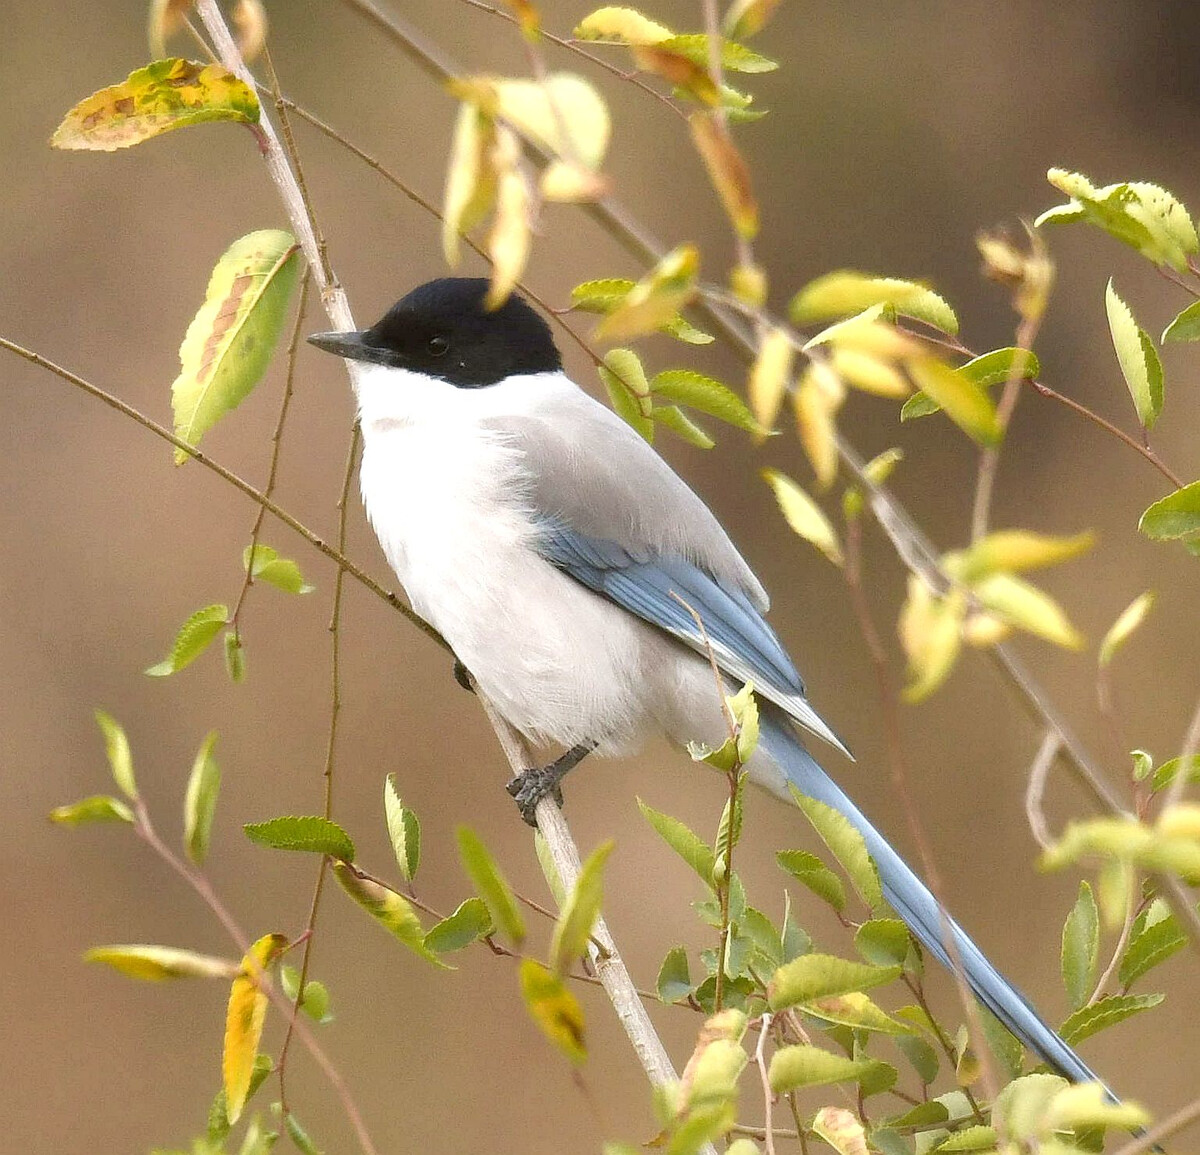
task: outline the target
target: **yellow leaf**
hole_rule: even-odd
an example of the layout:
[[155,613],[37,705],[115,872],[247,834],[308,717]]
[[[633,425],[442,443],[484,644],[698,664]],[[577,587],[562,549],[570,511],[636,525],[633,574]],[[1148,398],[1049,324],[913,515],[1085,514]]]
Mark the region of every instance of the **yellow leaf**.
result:
[[248,1094],[264,1023],[268,997],[260,986],[263,971],[288,943],[286,937],[280,934],[268,934],[255,942],[243,958],[240,971],[232,984],[227,1012],[222,1070],[228,1121],[232,1126],[240,1116]]
[[747,392],[751,409],[760,426],[766,431],[772,427],[789,384],[794,356],[794,349],[788,335],[784,330],[776,328],[769,331],[764,335],[748,377]]
[[1043,591],[1008,573],[996,572],[972,584],[972,591],[980,603],[995,615],[1023,630],[1068,649],[1080,649],[1084,644],[1084,639],[1070,622],[1056,601]]
[[166,56],[165,41],[184,27],[185,19],[192,6],[193,0],[152,0],[148,15],[147,35],[152,58],[160,59]]
[[681,245],[670,252],[625,295],[597,326],[595,333],[597,339],[627,338],[651,332],[673,320],[680,309],[693,298],[699,265],[699,253],[694,245]]
[[726,126],[713,114],[696,111],[689,118],[693,141],[704,163],[710,178],[737,233],[748,240],[757,234],[759,226],[759,212],[752,188],[749,170],[742,156],[733,143]]
[[255,125],[261,116],[257,98],[248,86],[235,75],[217,64],[204,65],[177,58],[157,61],[131,73],[123,83],[97,91],[78,104],[68,113],[51,138],[51,147],[62,149],[110,151],[129,147],[172,130],[207,121],[230,121]]
[[773,469],[763,469],[760,474],[771,487],[785,519],[794,532],[817,547],[830,561],[839,566],[843,564],[843,556],[835,530],[821,509],[805,491],[787,476]]
[[827,344],[837,349],[850,349],[873,357],[878,360],[893,362],[905,358],[925,355],[925,347],[916,339],[897,330],[886,318],[886,305],[874,305],[853,316],[829,326],[807,341],[804,346],[805,352]]
[[899,399],[907,398],[912,391],[908,382],[895,366],[887,361],[853,348],[843,347],[834,349],[830,359],[831,368],[848,384],[863,391],[890,398]]
[[737,1080],[747,1061],[747,1056],[741,1044],[747,1025],[747,1018],[744,1012],[728,1007],[706,1020],[697,1037],[697,1042],[680,1078],[680,1099],[684,1107],[696,1107],[724,1099],[733,1100],[737,1093]]
[[[222,417],[245,399],[264,374],[279,336],[297,278],[300,258],[293,236],[283,230],[263,230],[242,236],[222,255],[211,275],[204,302],[190,325],[180,349],[181,371],[172,386],[172,402],[176,435],[194,444]],[[178,449],[174,458],[178,465],[187,460],[188,454]]]
[[559,978],[534,959],[524,958],[520,967],[520,981],[522,994],[527,1008],[534,1021],[551,1041],[562,1050],[574,1064],[582,1064],[586,1058],[584,1013],[578,1001]]
[[827,363],[817,361],[809,364],[795,392],[794,406],[800,439],[822,487],[831,485],[836,476],[839,458],[837,443],[835,417],[845,398],[845,389],[837,375]]
[[607,6],[596,10],[584,19],[574,30],[574,38],[581,40],[595,40],[632,45],[647,45],[671,38],[674,34],[670,29],[650,19],[633,8],[614,6]]
[[1023,530],[1000,530],[987,535],[962,552],[956,564],[956,571],[963,580],[969,583],[991,572],[1021,572],[1054,565],[1073,559],[1088,551],[1095,543],[1095,535],[1087,531],[1070,537],[1056,537]]
[[832,1147],[840,1155],[868,1155],[868,1149],[863,1126],[851,1112],[843,1108],[835,1107],[824,1107],[817,1112],[812,1122],[812,1130]]
[[766,302],[768,293],[768,283],[765,270],[757,264],[739,264],[730,273],[730,286],[733,293],[742,301],[754,307],[762,306]]
[[1012,291],[1014,309],[1024,320],[1036,322],[1044,315],[1054,280],[1055,268],[1042,236],[1026,224],[1025,229],[1028,236],[1028,249],[1020,247],[1003,231],[980,232],[976,237],[976,244],[983,260],[983,273],[989,279],[1006,286]]
[[531,42],[536,42],[540,32],[540,15],[531,0],[504,0],[505,6],[512,11],[525,38]]
[[85,961],[103,963],[130,977],[147,981],[163,981],[174,978],[232,978],[239,972],[237,964],[228,960],[200,954],[189,950],[146,944],[121,944],[90,948],[84,955]]
[[993,447],[1003,439],[1003,431],[998,420],[995,407],[987,393],[964,374],[934,357],[923,356],[909,359],[906,363],[906,368],[918,387],[942,407],[951,420],[979,444]]
[[453,267],[458,262],[458,240],[460,233],[466,233],[485,217],[494,200],[496,187],[494,175],[490,165],[490,156],[494,135],[494,125],[490,117],[469,102],[464,102],[459,109],[452,141],[445,188],[442,228],[443,250],[447,263]]
[[1102,666],[1107,666],[1128,638],[1141,624],[1153,606],[1157,595],[1150,590],[1138,596],[1120,615],[1107,632],[1100,646],[1098,662]]
[[952,334],[958,331],[958,320],[949,304],[937,293],[919,282],[887,277],[879,277],[850,270],[840,270],[820,276],[800,290],[791,301],[789,311],[793,323],[804,324],[856,313],[875,305],[884,305]]
[[905,700],[914,703],[926,698],[939,688],[951,671],[961,647],[961,628],[966,610],[966,594],[960,589],[953,589],[943,597],[936,596],[918,575],[909,576],[907,599],[899,619],[899,636],[908,659],[910,682],[904,692]]
[[596,201],[607,195],[611,183],[603,176],[585,167],[554,159],[544,170],[539,181],[539,187],[542,198],[546,201],[572,203]]
[[533,199],[526,175],[520,164],[520,146],[515,134],[503,126],[497,126],[491,162],[497,178],[496,212],[486,248],[493,264],[489,288],[484,303],[487,310],[499,308],[509,296],[524,272],[530,251],[532,234],[531,218]]
[[232,14],[233,23],[237,31],[237,44],[243,58],[248,63],[257,58],[265,45],[268,27],[267,15],[262,0],[238,0]]
[[990,614],[978,612],[969,614],[963,626],[963,640],[973,647],[986,648],[1004,641],[1012,632],[1011,625]]
[[734,40],[752,36],[762,29],[778,6],[780,0],[734,0],[726,14],[723,27],[726,36]]
[[597,170],[603,161],[611,133],[611,123],[606,104],[595,88],[582,77],[568,72],[549,75],[544,81],[520,79],[481,78],[473,83],[489,83],[494,94],[494,106],[488,109],[528,139],[564,160]]

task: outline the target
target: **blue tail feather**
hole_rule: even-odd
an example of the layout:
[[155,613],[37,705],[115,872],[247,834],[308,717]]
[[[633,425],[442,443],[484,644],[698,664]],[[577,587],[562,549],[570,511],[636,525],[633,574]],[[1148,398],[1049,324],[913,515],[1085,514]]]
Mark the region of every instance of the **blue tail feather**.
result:
[[[801,744],[790,722],[769,707],[763,713],[760,747],[800,792],[842,813],[859,830],[877,867],[884,896],[921,944],[947,967],[952,966],[944,941],[945,927],[934,895]],[[1097,1077],[1066,1042],[1044,1020],[1025,997],[993,965],[952,918],[948,922],[968,985],[978,999],[1006,1028],[1053,1069],[1074,1082],[1098,1081]]]

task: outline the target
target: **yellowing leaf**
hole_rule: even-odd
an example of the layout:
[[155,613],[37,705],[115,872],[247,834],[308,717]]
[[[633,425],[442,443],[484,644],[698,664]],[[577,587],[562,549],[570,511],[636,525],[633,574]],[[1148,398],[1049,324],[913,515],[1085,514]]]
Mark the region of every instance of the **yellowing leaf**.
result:
[[1035,323],[1040,321],[1046,310],[1055,275],[1054,263],[1040,234],[1025,224],[1028,241],[1027,249],[1018,246],[1005,231],[982,232],[976,236],[976,243],[984,262],[983,273],[989,279],[1004,285],[1012,290],[1014,310],[1026,321]]
[[607,6],[596,10],[579,23],[572,34],[578,40],[596,40],[629,45],[649,45],[668,39],[674,35],[669,28],[648,18],[634,8],[616,6]]
[[[284,323],[289,302],[296,283],[300,258],[297,244],[291,234],[281,230],[261,230],[239,238],[223,255],[212,272],[204,303],[192,321],[180,349],[181,371],[171,388],[176,435],[197,445],[205,432],[247,397],[265,372]],[[175,455],[177,465],[187,460],[188,453],[177,449]]]
[[914,574],[909,577],[907,598],[899,619],[899,636],[908,659],[909,683],[904,692],[905,701],[914,703],[924,700],[939,688],[953,668],[961,647],[961,629],[966,611],[966,594],[958,588],[941,597],[934,594],[920,577]]
[[371,880],[360,877],[351,865],[337,860],[333,865],[334,875],[347,894],[406,947],[427,961],[443,969],[450,969],[425,943],[425,934],[415,908],[400,894]]
[[[727,72],[762,73],[773,71],[779,67],[777,63],[730,39],[719,37],[722,69]],[[654,47],[661,51],[675,53],[686,58],[699,67],[708,70],[710,60],[709,37],[703,33],[677,35],[655,43]]]
[[688,118],[693,140],[728,216],[739,236],[750,240],[757,234],[759,227],[759,210],[753,191],[748,166],[731,139],[728,130],[714,114],[696,111]]
[[893,278],[874,276],[849,270],[842,270],[826,274],[809,283],[794,296],[788,309],[794,324],[805,324],[853,314],[875,305],[885,305],[950,334],[958,333],[958,320],[953,310],[943,298],[926,286],[916,282]]
[[122,727],[108,714],[102,710],[96,710],[94,716],[104,738],[107,756],[114,780],[118,786],[127,797],[137,800],[138,792],[134,775],[131,751],[127,737]]
[[592,930],[599,915],[602,898],[602,874],[604,865],[614,846],[611,840],[602,844],[587,858],[555,924],[550,951],[551,967],[557,975],[564,976],[575,962],[586,954]]
[[82,799],[74,803],[57,807],[49,813],[49,819],[56,824],[70,827],[97,822],[118,822],[134,823],[134,814],[126,803],[110,796],[97,795]]
[[824,1107],[817,1112],[811,1124],[813,1132],[825,1141],[840,1155],[867,1155],[868,1149],[864,1128],[853,1113],[843,1108],[833,1107]]
[[258,123],[260,111],[256,96],[244,82],[220,65],[196,63],[177,58],[157,61],[131,73],[124,82],[98,91],[75,106],[55,131],[49,144],[58,149],[112,151],[130,146],[172,130],[207,121],[231,121],[249,124]]
[[1008,572],[1021,572],[1059,564],[1079,556],[1091,549],[1095,542],[1094,534],[1086,532],[1070,537],[1055,537],[1024,530],[1003,530],[991,533],[973,544],[960,554],[956,571],[961,578],[969,583],[986,574],[999,571]]
[[442,246],[446,261],[452,268],[458,264],[458,235],[467,233],[485,217],[495,199],[496,183],[490,160],[495,131],[493,120],[472,103],[464,101],[459,109],[452,140],[445,187],[442,226]]
[[263,971],[283,949],[287,942],[286,936],[269,933],[255,942],[244,957],[238,974],[232,984],[227,1012],[222,1070],[228,1120],[230,1124],[236,1123],[241,1114],[248,1095],[264,1023],[268,997],[260,985]]
[[598,339],[620,339],[652,332],[671,321],[695,294],[695,284],[699,268],[699,253],[695,245],[680,245],[666,255],[640,280],[629,291],[602,321],[594,333]]
[[196,755],[186,789],[184,813],[184,844],[189,858],[198,865],[202,864],[207,855],[221,778],[221,773],[213,755],[213,748],[218,736],[214,730],[208,734]]
[[238,0],[232,12],[232,20],[237,33],[237,45],[244,60],[248,63],[256,59],[261,53],[266,42],[268,23],[265,8],[261,0]]
[[981,604],[992,613],[1019,628],[1068,649],[1078,649],[1084,645],[1084,639],[1069,621],[1060,606],[1049,595],[1019,578],[1007,573],[994,573],[972,584],[972,591]]
[[564,1052],[575,1065],[582,1064],[586,1058],[584,1013],[578,1001],[557,976],[533,959],[524,958],[520,967],[520,981],[523,998],[531,1017],[549,1039]]
[[916,338],[899,331],[888,317],[890,306],[877,304],[825,328],[807,341],[802,348],[807,352],[827,344],[837,349],[850,349],[887,362],[927,355],[926,347]]
[[848,384],[863,391],[894,399],[906,399],[912,391],[910,384],[893,364],[856,349],[842,347],[835,349],[830,358],[830,366],[838,376]]
[[1100,645],[1098,662],[1102,666],[1107,666],[1132,633],[1139,627],[1153,606],[1157,595],[1151,591],[1146,591],[1135,598],[1118,617],[1105,635]]
[[1003,438],[1003,431],[997,417],[995,407],[986,392],[959,370],[952,368],[935,357],[913,357],[906,362],[906,367],[915,384],[944,410],[951,420],[978,443],[987,446],[997,445]]
[[532,43],[537,43],[540,31],[540,15],[531,0],[504,0],[505,6],[512,11],[525,38]]
[[724,31],[727,36],[737,39],[754,35],[765,25],[779,4],[779,0],[734,0],[727,12],[724,21]]
[[804,1004],[802,1008],[806,1013],[833,1023],[871,1032],[898,1035],[908,1033],[910,1028],[887,1015],[877,1004],[860,992],[848,992],[840,995],[829,996]]
[[1157,420],[1163,405],[1164,376],[1161,362],[1150,338],[1137,324],[1129,308],[1116,292],[1111,278],[1106,289],[1106,308],[1113,344],[1140,422],[1147,429],[1151,429]]
[[601,175],[586,167],[560,160],[553,160],[544,170],[539,179],[539,190],[543,199],[550,202],[573,203],[595,201],[606,195],[610,187],[609,181]]
[[787,333],[783,329],[775,328],[768,331],[763,337],[748,377],[747,392],[751,409],[761,429],[769,430],[773,425],[789,383],[794,356],[794,349]]
[[489,287],[484,302],[486,310],[498,309],[509,296],[524,272],[531,246],[533,198],[527,177],[520,164],[520,146],[514,134],[503,126],[497,126],[490,163],[496,174],[497,186],[495,218],[487,241],[487,251],[493,263]]
[[721,103],[722,95],[712,80],[706,64],[697,63],[688,53],[663,47],[667,42],[657,42],[652,45],[631,46],[631,50],[635,63],[640,70],[652,73],[667,80],[683,93],[708,106],[716,106]]
[[771,486],[784,517],[794,532],[815,546],[835,565],[842,565],[844,560],[835,530],[822,510],[802,488],[784,474],[772,469],[763,469],[760,476]]
[[827,489],[836,477],[839,459],[835,418],[844,400],[846,391],[839,377],[825,361],[811,361],[807,367],[794,394],[793,402],[800,441],[822,487]]
[[487,906],[493,922],[518,947],[525,938],[525,927],[512,889],[484,844],[470,828],[461,825],[456,832],[461,860],[479,895]]
[[579,163],[593,170],[599,168],[606,152],[611,132],[611,123],[606,104],[596,89],[586,79],[571,73],[556,73],[546,77],[544,81],[501,78],[484,78],[494,91],[495,105],[487,110],[503,119],[524,136],[563,160]]
[[83,956],[85,961],[103,963],[130,977],[146,981],[164,981],[175,978],[211,978],[232,979],[240,970],[235,962],[183,949],[143,944],[122,944],[90,948]]
[[730,275],[730,288],[738,299],[754,307],[759,307],[766,303],[768,292],[768,280],[764,269],[758,264],[739,264],[732,269]]
[[780,1047],[772,1056],[768,1076],[771,1089],[779,1094],[800,1088],[847,1081],[858,1082],[880,1064],[873,1060],[855,1060],[808,1044]]
[[650,387],[640,360],[632,350],[623,348],[610,349],[604,358],[604,364],[599,367],[600,376],[605,385],[615,412],[649,442],[653,441],[652,403],[650,393]]
[[405,880],[411,882],[415,876],[419,866],[421,837],[419,820],[414,812],[403,805],[396,789],[393,775],[388,775],[385,780],[384,797],[386,822],[395,857]]

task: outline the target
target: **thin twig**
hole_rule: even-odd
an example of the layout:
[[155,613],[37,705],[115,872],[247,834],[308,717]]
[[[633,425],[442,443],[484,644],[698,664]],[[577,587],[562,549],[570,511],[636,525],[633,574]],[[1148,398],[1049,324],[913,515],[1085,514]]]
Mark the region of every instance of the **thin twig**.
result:
[[[284,390],[276,425],[272,434],[272,449],[266,482],[262,491],[265,497],[271,497],[275,488],[281,452],[282,437],[294,390],[294,380],[299,342],[304,323],[311,277],[306,267],[302,282],[293,330],[288,347]],[[262,526],[267,511],[265,505],[259,505],[252,528],[246,573],[230,619],[236,644],[240,646],[240,616],[243,605],[253,581],[253,565],[254,553],[258,545]]]
[[764,1013],[755,1052],[755,1061],[759,1070],[764,1102],[764,1122],[763,1135],[767,1155],[776,1155],[774,1141],[773,1115],[774,1093],[770,1085],[764,1051],[769,1032],[772,1017],[770,1013]]
[[1042,803],[1048,774],[1062,746],[1059,735],[1050,729],[1045,735],[1030,768],[1025,798],[1025,807],[1028,823],[1036,841],[1043,850],[1049,849],[1053,843],[1043,810]]
[[0,347],[50,372],[99,400],[189,456],[264,508],[378,597],[404,616],[425,634],[444,648],[450,648],[438,632],[421,618],[399,597],[374,580],[359,566],[248,482],[195,446],[179,437],[133,406],[45,357],[1,336]]

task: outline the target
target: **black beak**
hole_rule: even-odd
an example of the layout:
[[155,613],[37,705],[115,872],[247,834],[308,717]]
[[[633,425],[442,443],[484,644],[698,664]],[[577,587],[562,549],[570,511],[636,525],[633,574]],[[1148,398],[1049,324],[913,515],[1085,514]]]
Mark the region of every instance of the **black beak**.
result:
[[369,345],[364,341],[365,333],[358,331],[345,332],[326,332],[310,335],[307,339],[308,343],[322,350],[348,359],[360,361],[379,361],[385,350]]

